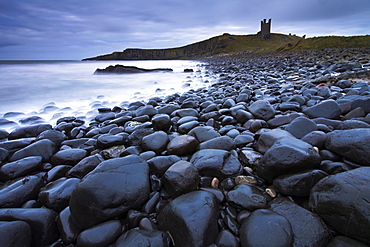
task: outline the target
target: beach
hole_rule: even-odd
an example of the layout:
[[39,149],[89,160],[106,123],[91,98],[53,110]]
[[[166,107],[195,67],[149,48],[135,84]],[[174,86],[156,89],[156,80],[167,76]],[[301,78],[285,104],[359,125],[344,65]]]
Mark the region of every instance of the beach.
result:
[[[255,242],[267,247],[273,239],[275,246],[369,246],[370,221],[370,48],[347,48],[258,55],[249,53],[234,55],[215,56],[196,63],[189,63],[180,68],[194,68],[193,72],[178,71],[180,93],[172,93],[169,86],[142,98],[129,96],[104,103],[104,98],[89,94],[88,110],[74,115],[73,104],[64,115],[54,115],[62,106],[52,111],[55,118],[42,118],[41,112],[57,104],[46,105],[38,112],[26,116],[5,110],[0,129],[0,220],[9,233],[1,238],[4,242],[19,246],[138,246],[144,243],[149,246],[254,246]],[[167,72],[152,72],[165,77]],[[143,93],[153,93],[153,89],[145,89]],[[141,93],[139,88],[128,93]],[[163,88],[161,82],[153,88]],[[187,82],[191,88],[183,87]],[[29,118],[23,123],[18,121]]]

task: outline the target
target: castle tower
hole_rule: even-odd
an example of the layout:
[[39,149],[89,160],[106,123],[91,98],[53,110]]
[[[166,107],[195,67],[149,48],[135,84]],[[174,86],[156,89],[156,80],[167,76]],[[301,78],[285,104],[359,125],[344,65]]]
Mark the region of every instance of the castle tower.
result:
[[266,19],[265,18],[262,22],[261,20],[261,31],[259,33],[262,39],[269,39],[271,38],[270,33],[271,35],[271,18],[270,18],[267,23]]

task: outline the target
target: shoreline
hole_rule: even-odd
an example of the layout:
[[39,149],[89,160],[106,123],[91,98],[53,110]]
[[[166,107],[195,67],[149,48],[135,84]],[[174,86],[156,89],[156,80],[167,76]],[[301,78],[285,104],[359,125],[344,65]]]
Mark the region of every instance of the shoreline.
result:
[[[42,123],[23,127],[10,133],[0,131],[0,212],[0,221],[8,221],[14,224],[0,225],[0,229],[22,234],[22,238],[16,239],[9,236],[9,241],[36,246],[88,246],[95,242],[107,246],[123,246],[144,241],[154,246],[246,246],[261,243],[279,242],[284,246],[333,246],[337,244],[370,245],[366,231],[370,226],[368,214],[370,197],[370,107],[370,48],[332,49],[268,55],[239,54],[203,59],[205,69],[219,76],[219,82],[206,88],[194,89],[184,93],[151,98],[148,102],[130,102],[126,107],[100,108],[93,121],[88,122],[72,117],[59,119],[56,126]],[[34,227],[35,221],[41,227]]]

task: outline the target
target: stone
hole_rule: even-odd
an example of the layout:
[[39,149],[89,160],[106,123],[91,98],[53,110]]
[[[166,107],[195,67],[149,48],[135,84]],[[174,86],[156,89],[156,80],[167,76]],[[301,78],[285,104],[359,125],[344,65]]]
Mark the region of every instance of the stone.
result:
[[236,157],[229,152],[224,150],[214,149],[204,149],[196,152],[192,157],[190,161],[194,166],[194,167],[198,169],[200,175],[204,176],[215,177],[222,179],[228,177],[236,176],[240,174],[242,170],[242,166],[237,157]]
[[251,119],[247,121],[243,126],[245,128],[248,130],[249,130],[254,133],[263,128],[267,128],[268,126],[267,122],[263,120],[259,119]]
[[67,140],[67,136],[63,133],[59,131],[55,130],[45,130],[36,137],[36,141],[44,139],[48,139],[52,141],[55,145],[56,147],[60,146],[60,145],[63,141]]
[[114,146],[121,145],[125,143],[125,137],[121,135],[104,134],[102,135],[101,135],[97,138],[96,147],[100,149],[105,149]]
[[48,182],[54,181],[62,177],[65,177],[67,172],[72,168],[72,166],[64,165],[58,165],[49,170],[44,177],[47,183]]
[[178,127],[178,132],[181,134],[186,134],[194,128],[198,126],[200,123],[197,121],[196,120],[192,121],[186,122],[182,124]]
[[325,143],[325,147],[329,150],[353,161],[361,165],[370,165],[370,129],[366,129],[360,128],[361,129],[337,130],[327,134],[327,138]]
[[237,206],[237,207],[252,211],[257,209],[266,208],[267,204],[267,200],[265,196],[264,195],[264,190],[262,190],[256,186],[257,185],[246,183],[244,183],[237,186],[226,194],[226,200],[230,203]]
[[1,246],[17,246],[30,247],[31,245],[31,238],[32,240],[31,229],[30,227],[26,222],[22,221],[0,221],[0,232]]
[[239,242],[236,238],[230,231],[226,230],[222,230],[218,235],[215,241],[215,243],[217,246],[218,247],[238,247],[240,246]]
[[37,136],[44,131],[53,129],[51,128],[53,127],[49,124],[36,124],[38,125],[34,125],[24,126],[14,130],[8,135],[8,139],[11,140],[22,138],[36,137]]
[[370,196],[370,167],[362,167],[350,171],[344,172],[329,176],[321,180],[312,188],[310,196],[309,205],[312,210],[325,220],[328,225],[344,235],[355,239],[369,245],[370,243],[368,232],[370,225],[370,210],[369,206]]
[[71,194],[75,187],[79,183],[80,179],[76,178],[61,178],[49,183],[41,189],[39,195],[38,193],[38,198],[40,202],[48,208],[52,209],[57,212],[61,211],[68,206]]
[[167,146],[167,150],[168,154],[176,155],[180,156],[193,153],[195,151],[199,144],[197,140],[192,136],[188,135],[181,135],[176,137],[169,142]]
[[230,150],[235,149],[236,145],[234,139],[233,139],[228,136],[221,136],[203,142],[199,145],[199,149],[218,149],[230,151]]
[[0,129],[0,140],[7,138],[9,135],[9,133],[7,131]]
[[312,131],[301,138],[301,140],[306,142],[311,145],[320,149],[324,149],[325,143],[327,136],[325,132],[321,131]]
[[310,191],[315,184],[322,179],[329,175],[325,172],[320,170],[310,170],[308,171],[304,171],[296,173],[283,175],[278,177],[273,180],[273,185],[276,190],[285,195],[294,196],[301,196],[301,197],[310,195]]
[[42,163],[42,157],[40,156],[31,156],[16,161],[5,164],[0,167],[0,181],[5,181],[17,178],[26,175],[40,167]]
[[52,157],[50,161],[52,165],[75,165],[88,155],[87,151],[83,149],[77,149],[71,148],[73,149],[68,149],[59,151],[55,154]]
[[326,246],[330,238],[330,234],[328,228],[322,220],[322,219],[315,214],[305,209],[294,203],[286,198],[280,197],[282,198],[276,198],[267,204],[269,209],[285,217],[290,222],[294,236],[292,246]]
[[43,140],[38,141],[27,146],[26,147],[19,150],[13,154],[9,160],[10,162],[15,161],[26,157],[33,156],[40,156],[43,158],[43,162],[49,162],[51,157],[53,156],[56,150],[55,149],[55,144],[51,141],[47,139],[43,139]]
[[65,209],[60,212],[56,220],[59,232],[63,243],[67,245],[72,243],[76,241],[79,234],[82,230],[74,223],[71,217],[71,213],[69,207],[66,207]]
[[9,151],[7,149],[1,148],[0,149],[0,164],[1,164],[6,160],[9,155]]
[[175,163],[168,168],[164,175],[162,179],[166,190],[171,196],[176,197],[182,194],[195,190],[200,182],[199,177],[199,173],[197,169],[189,162],[181,160]]
[[0,209],[0,221],[21,221],[25,222],[30,226],[32,235],[31,246],[47,246],[52,243],[58,239],[59,235],[55,219],[56,219],[57,215],[53,210],[44,208],[29,208],[25,209],[21,208],[10,208],[6,209]]
[[156,109],[151,105],[145,105],[145,106],[138,108],[135,112],[135,116],[140,116],[147,115],[151,117],[157,114],[158,114],[158,110]]
[[153,129],[157,131],[157,130],[168,131],[170,128],[172,124],[171,120],[169,116],[170,115],[164,114],[158,114],[154,116],[153,115],[152,121],[152,125]]
[[307,108],[303,110],[303,114],[304,113],[310,118],[317,118],[321,117],[331,119],[339,119],[341,113],[341,109],[339,105],[336,101],[329,99],[331,100],[326,100],[319,103],[313,106]]
[[160,246],[167,247],[171,246],[171,237],[165,232],[156,230],[152,231],[137,229],[136,228],[128,231],[124,233],[119,237],[115,243],[114,247],[140,246]]
[[296,117],[291,123],[286,126],[285,130],[287,131],[297,138],[300,139],[307,134],[313,131],[315,131],[317,130],[317,126],[315,122],[305,117]]
[[367,123],[363,121],[355,120],[347,120],[343,121],[338,125],[336,129],[339,130],[355,129],[358,128],[370,128],[370,124]]
[[181,160],[180,157],[179,157],[175,155],[169,155],[167,156],[157,156],[147,161],[152,172],[158,177],[162,177],[163,175],[170,166],[177,162]]
[[365,244],[350,238],[343,236],[337,236],[333,238],[332,238],[330,242],[328,243],[327,247],[354,247],[352,246],[361,247],[367,247],[369,246]]
[[262,119],[266,121],[274,117],[275,113],[275,111],[274,109],[267,100],[258,100],[251,104],[248,109],[256,118]]
[[252,212],[248,218],[244,220],[241,226],[240,231],[240,241],[242,247],[258,246],[263,247],[267,247],[271,246],[282,247],[291,246],[294,236],[290,222],[283,216],[270,210],[264,209],[259,209]]
[[107,246],[112,243],[115,242],[122,232],[122,226],[119,220],[111,220],[99,224],[89,228],[81,232],[78,236],[77,241],[77,245],[83,247],[94,247]]
[[199,143],[200,143],[216,138],[220,136],[214,129],[213,127],[207,126],[200,126],[193,128],[188,134],[188,135],[195,137]]
[[148,199],[150,191],[149,176],[149,167],[146,161],[136,155],[129,155],[122,158],[117,158],[105,161],[101,163],[80,182],[73,191],[70,200],[70,208],[74,222],[84,230],[96,224],[112,219],[124,213],[133,208],[139,208]]
[[167,146],[170,141],[169,137],[168,136],[164,131],[157,131],[144,137],[143,138],[141,144],[142,149],[145,151],[153,151],[158,155],[160,154],[167,149]]
[[263,132],[260,136],[256,144],[256,150],[261,153],[263,154],[273,145],[275,141],[284,137],[293,137],[290,133],[284,130],[276,129],[272,129],[274,130]]
[[100,163],[104,161],[103,157],[101,155],[97,154],[95,155],[94,155],[86,157],[80,161],[67,172],[66,176],[69,177],[73,177],[82,178],[91,171],[97,167]]
[[161,231],[169,231],[174,241],[174,246],[185,247],[183,246],[200,247],[207,246],[215,241],[218,234],[217,220],[219,213],[219,202],[213,194],[205,191],[193,191],[180,196],[168,203],[159,213],[157,218],[158,220],[158,226]]
[[0,193],[0,208],[13,208],[20,207],[29,200],[36,199],[40,189],[44,184],[44,182],[41,173],[36,175],[32,175],[22,178],[10,181],[1,186]]

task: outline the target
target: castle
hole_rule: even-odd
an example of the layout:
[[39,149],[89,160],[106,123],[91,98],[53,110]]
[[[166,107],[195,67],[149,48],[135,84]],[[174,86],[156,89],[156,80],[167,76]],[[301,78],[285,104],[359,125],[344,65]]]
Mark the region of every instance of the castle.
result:
[[271,35],[271,18],[270,18],[267,23],[266,19],[265,18],[262,22],[261,20],[261,31],[257,33],[262,39],[269,39],[271,38],[270,33]]

